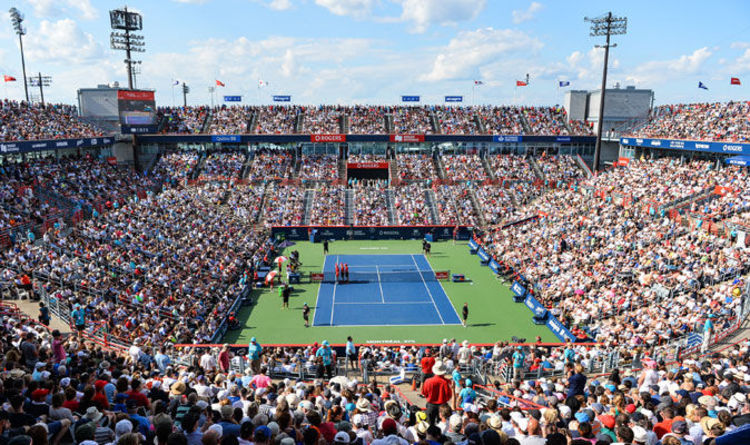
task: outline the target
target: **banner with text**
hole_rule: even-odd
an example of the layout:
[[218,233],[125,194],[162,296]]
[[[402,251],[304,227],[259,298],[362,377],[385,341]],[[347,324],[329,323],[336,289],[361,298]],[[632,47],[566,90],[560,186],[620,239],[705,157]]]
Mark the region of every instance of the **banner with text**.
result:
[[389,163],[387,162],[347,162],[347,169],[389,169]]
[[463,96],[445,96],[445,102],[463,102]]
[[693,141],[687,140],[655,139],[645,138],[620,138],[620,144],[626,146],[644,147],[692,151],[718,153],[724,153],[734,155],[745,155],[750,154],[750,144],[744,143],[722,142]]
[[405,134],[401,135],[389,135],[390,142],[413,143],[417,143],[426,141],[424,135],[414,134]]
[[316,143],[341,143],[346,142],[346,135],[342,134],[310,134],[310,141]]
[[238,95],[234,96],[224,96],[224,102],[241,102],[242,100],[242,96]]
[[420,96],[408,95],[403,95],[402,98],[402,102],[419,102],[420,100]]
[[291,96],[289,95],[274,95],[273,97],[273,101],[276,102],[290,102],[291,100]]

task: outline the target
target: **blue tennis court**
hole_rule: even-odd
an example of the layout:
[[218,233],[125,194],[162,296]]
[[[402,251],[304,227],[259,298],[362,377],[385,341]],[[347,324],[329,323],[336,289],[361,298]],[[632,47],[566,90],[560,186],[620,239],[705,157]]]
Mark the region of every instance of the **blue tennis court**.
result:
[[[442,287],[430,265],[423,255],[330,255],[325,258],[323,273],[325,277],[319,289],[313,322],[313,326],[382,326],[405,325],[451,325],[460,324],[459,316]],[[349,267],[349,283],[343,283],[337,280],[334,272],[336,263],[346,263]]]

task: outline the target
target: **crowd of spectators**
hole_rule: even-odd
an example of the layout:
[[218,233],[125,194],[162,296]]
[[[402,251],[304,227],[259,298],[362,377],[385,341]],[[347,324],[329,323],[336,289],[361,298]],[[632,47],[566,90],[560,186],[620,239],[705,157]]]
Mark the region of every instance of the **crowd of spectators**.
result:
[[386,134],[385,121],[386,108],[382,106],[355,105],[349,108],[349,133],[356,134]]
[[167,133],[194,134],[201,133],[209,112],[209,107],[203,106],[190,106],[186,107],[160,107],[157,111],[157,117],[160,123],[163,122],[161,129],[161,133]]
[[533,181],[537,179],[528,160],[524,157],[516,155],[491,155],[487,156],[487,161],[497,180],[502,181]]
[[247,160],[247,153],[233,152],[220,152],[209,154],[206,158],[200,172],[200,179],[212,180],[223,179],[239,179]]
[[251,180],[257,180],[271,178],[277,178],[281,179],[293,177],[294,161],[294,157],[292,151],[282,150],[261,150],[256,152],[253,158],[248,178]]
[[431,134],[435,132],[431,121],[431,108],[423,107],[394,107],[391,111],[393,118],[394,132],[398,134]]
[[346,208],[344,186],[332,185],[330,186],[324,186],[320,187],[314,191],[314,196],[310,211],[310,225],[345,225],[345,212]]
[[62,104],[31,104],[4,99],[0,104],[0,141],[18,141],[94,137],[104,136],[103,132],[94,126],[79,119],[77,110],[75,106]]
[[471,135],[479,133],[475,119],[474,107],[436,107],[435,113],[439,123],[442,134],[454,134]]
[[487,179],[487,174],[481,159],[479,155],[473,154],[442,155],[441,159],[445,170],[446,176],[449,180],[458,181],[483,181]]
[[396,217],[399,225],[422,225],[431,224],[433,219],[427,204],[424,187],[417,183],[415,183],[396,188],[394,192],[394,205],[396,212]]
[[479,220],[472,199],[470,189],[464,185],[442,185],[433,187],[437,201],[437,208],[440,220],[440,224],[456,226],[457,225],[466,225],[474,227],[479,225]]
[[494,226],[510,220],[517,219],[522,216],[518,211],[511,195],[513,191],[502,187],[492,186],[481,186],[473,189],[484,219],[485,225]]
[[250,113],[247,107],[233,106],[223,106],[214,108],[211,112],[211,117],[208,129],[208,133],[213,134],[244,134],[249,133],[248,128],[248,121],[251,117]]
[[303,112],[303,107],[297,106],[288,106],[270,105],[268,106],[257,106],[249,107],[250,111],[255,114],[255,127],[252,132],[256,134],[292,134],[296,133],[297,116]]
[[555,106],[553,107],[522,107],[522,113],[529,127],[531,135],[569,135],[570,133],[565,124],[567,118],[565,110],[561,107]]
[[389,225],[388,208],[386,198],[386,193],[387,181],[368,180],[362,181],[351,181],[350,186],[354,191],[354,224],[361,226],[384,226]]
[[437,179],[437,175],[433,158],[429,155],[421,154],[400,154],[396,157],[399,179],[403,181],[420,181]]
[[520,112],[518,108],[514,107],[502,107],[483,106],[475,108],[475,112],[484,128],[484,132],[488,134],[500,134],[519,135],[524,133]]
[[273,182],[269,183],[265,191],[265,202],[262,216],[267,226],[290,226],[303,225],[303,220],[305,208],[305,189],[297,186],[279,185]]
[[346,114],[348,107],[334,106],[330,106],[308,107],[304,108],[303,134],[337,134],[342,133],[342,120]]
[[655,108],[647,124],[633,131],[631,135],[639,137],[681,139],[716,141],[746,142],[750,140],[750,102],[746,101],[665,105]]
[[339,178],[338,157],[335,155],[304,155],[300,162],[300,166],[299,178],[304,181],[332,181]]
[[177,181],[187,179],[198,163],[200,156],[197,152],[191,151],[176,151],[178,152],[165,153],[161,155],[158,162],[149,175],[160,181],[177,180]]
[[551,156],[544,154],[536,158],[536,161],[539,166],[546,181],[553,183],[560,181],[574,181],[584,178],[584,172],[576,163],[572,156],[568,155],[555,155]]

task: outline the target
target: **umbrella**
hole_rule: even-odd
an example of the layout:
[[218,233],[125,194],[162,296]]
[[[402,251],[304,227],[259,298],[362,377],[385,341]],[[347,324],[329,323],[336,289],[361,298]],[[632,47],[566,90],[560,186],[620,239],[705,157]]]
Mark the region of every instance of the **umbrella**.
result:
[[283,256],[277,256],[273,261],[276,265],[281,264],[286,261],[287,261],[287,258]]
[[573,292],[577,295],[584,295],[585,293],[583,289],[577,289]]
[[274,270],[275,271],[271,271],[266,275],[265,280],[266,283],[270,283],[276,276],[278,273],[278,272]]

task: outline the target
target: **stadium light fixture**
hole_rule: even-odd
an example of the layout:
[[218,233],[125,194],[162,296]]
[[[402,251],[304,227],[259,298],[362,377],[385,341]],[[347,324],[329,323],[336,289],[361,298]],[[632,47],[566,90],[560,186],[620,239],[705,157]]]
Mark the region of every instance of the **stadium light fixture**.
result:
[[134,89],[136,74],[141,72],[135,66],[142,62],[134,59],[130,56],[132,52],[145,52],[145,42],[143,36],[132,32],[142,30],[142,18],[141,14],[130,11],[126,8],[110,11],[110,17],[111,27],[114,31],[110,34],[110,40],[111,48],[117,50],[123,50],[127,53],[124,62],[126,64],[128,75],[128,84],[130,89]]
[[52,82],[51,76],[43,76],[39,72],[37,76],[33,76],[26,78],[26,85],[33,87],[38,87],[40,91],[41,105],[42,103],[43,108],[45,104],[43,91],[44,87],[49,87]]
[[182,85],[182,90],[184,103],[184,107],[187,107],[187,94],[190,93],[190,87],[185,84],[185,82],[183,82]]
[[[12,7],[9,11],[14,30],[18,36],[21,56],[22,66],[22,70],[23,78],[26,79],[25,62],[23,46],[22,36],[26,34],[26,29],[23,25],[24,17],[16,7]],[[24,82],[24,87],[26,102],[29,103],[29,95],[28,88],[26,82]]]
[[593,18],[584,17],[584,21],[591,23],[590,37],[606,36],[606,43],[603,45],[596,45],[595,48],[604,48],[604,63],[600,95],[600,99],[597,132],[593,166],[595,172],[599,170],[602,138],[604,106],[609,52],[610,47],[616,47],[616,44],[610,44],[610,37],[613,35],[623,35],[627,33],[627,17],[614,17],[611,11],[601,17]]

